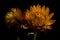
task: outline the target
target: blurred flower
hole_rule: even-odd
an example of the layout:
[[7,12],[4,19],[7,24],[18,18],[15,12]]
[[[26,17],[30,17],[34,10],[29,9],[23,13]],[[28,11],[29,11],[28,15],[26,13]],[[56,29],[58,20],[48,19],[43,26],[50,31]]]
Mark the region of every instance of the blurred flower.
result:
[[16,8],[11,8],[11,10],[6,13],[5,17],[5,21],[8,27],[9,28],[13,27],[11,26],[16,27],[16,29],[22,28],[25,29],[29,29],[26,27],[26,23],[27,23],[24,19],[24,14],[22,14],[22,11],[20,9]]
[[[17,8],[11,8],[11,10],[6,13],[5,18],[5,22],[6,22],[8,27],[11,28],[12,26],[16,26],[16,28],[19,28],[20,27],[20,25],[17,20],[21,21],[23,18],[22,19],[22,14],[21,10],[20,10]],[[18,27],[18,26],[19,26],[19,27]]]
[[22,20],[23,18],[22,11],[20,9],[16,8],[12,8],[11,10],[13,11],[14,15],[15,18],[19,20]]
[[6,14],[5,19],[7,23],[10,22],[12,23],[14,19],[13,12],[6,12],[9,14]]
[[[25,12],[25,14],[22,14],[22,11],[20,9],[16,8],[12,8],[10,12],[7,12],[6,16],[5,14],[5,20],[9,28],[12,27],[10,26],[16,27],[17,31],[18,31],[19,28],[28,29],[33,30],[31,31],[36,31],[34,32],[30,32],[29,31],[28,36],[31,34],[34,34],[34,40],[36,40],[37,32],[44,31],[42,32],[46,32],[48,30],[46,29],[51,30],[52,28],[51,24],[52,26],[53,22],[54,24],[56,20],[51,20],[52,16],[53,18],[54,13],[50,13],[50,11],[48,7],[42,6],[42,7],[38,4],[37,6],[33,5],[34,6],[30,6],[30,10],[27,9]],[[18,40],[20,40],[19,37]]]
[[48,7],[42,6],[42,7],[39,5],[35,6],[35,5],[31,6],[30,5],[30,10],[27,9],[26,13],[25,11],[25,18],[28,22],[28,23],[32,25],[31,28],[37,30],[35,29],[40,29],[40,31],[45,31],[46,29],[50,29],[49,30],[53,28],[49,25],[52,25],[55,21],[56,20],[51,20],[51,19],[54,14],[55,13],[50,13],[49,15],[49,11],[50,11]]
[[[21,10],[17,8],[11,8],[11,11],[6,13],[5,18],[5,19],[9,19],[9,20],[12,19],[10,20],[14,19],[21,20],[23,19],[23,16]],[[7,21],[7,20],[6,20],[6,21]]]
[[[45,31],[47,29],[51,30],[52,28],[51,24],[52,25],[56,20],[51,20],[52,16],[53,18],[54,13],[50,13],[50,11],[48,7],[42,6],[42,7],[38,4],[37,6],[33,5],[34,6],[30,6],[30,10],[27,9],[27,11],[25,11],[25,14],[22,14],[22,11],[20,9],[16,8],[12,8],[10,12],[7,12],[6,16],[5,14],[5,18],[6,22],[10,24],[10,26],[12,22],[13,24],[11,25],[16,24],[14,25],[18,24],[16,25],[20,24],[19,25],[18,29],[20,27],[24,29],[30,29],[30,28],[34,30]],[[20,23],[19,24],[19,22],[20,22]]]

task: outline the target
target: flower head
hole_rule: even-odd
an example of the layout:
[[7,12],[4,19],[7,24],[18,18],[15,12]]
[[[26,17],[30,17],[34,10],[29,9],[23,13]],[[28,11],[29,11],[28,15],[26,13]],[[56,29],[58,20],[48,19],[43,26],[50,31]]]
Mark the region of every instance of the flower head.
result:
[[[34,6],[30,6],[30,10],[27,9],[25,12],[25,14],[22,14],[22,11],[17,8],[12,8],[10,12],[7,12],[6,16],[5,17],[6,22],[10,24],[11,25],[10,23],[12,23],[16,25],[17,25],[16,28],[18,25],[19,24],[19,27],[23,28],[22,27],[25,29],[29,29],[30,28],[34,30],[45,31],[48,29],[51,30],[52,28],[51,24],[52,25],[56,20],[51,20],[52,16],[53,18],[54,13],[50,13],[50,11],[48,7],[42,6],[42,7],[38,4],[37,6],[33,5]],[[19,20],[22,24],[18,23],[17,21]]]
[[31,6],[30,5],[30,10],[27,10],[25,13],[26,17],[25,15],[25,19],[29,22],[28,23],[32,25],[32,27],[30,28],[36,29],[40,29],[41,32],[42,30],[45,31],[46,29],[50,29],[49,30],[53,28],[49,25],[52,25],[55,21],[56,20],[51,20],[52,16],[53,18],[54,13],[50,13],[49,15],[49,11],[50,11],[48,7],[42,6],[42,7],[39,5],[35,6],[35,5]]
[[[20,27],[20,25],[17,20],[21,21],[23,19],[21,10],[19,10],[18,8],[11,8],[11,11],[7,12],[5,16],[5,21],[6,21],[8,28],[11,28],[13,26],[14,27],[15,26],[16,28],[19,28]],[[19,26],[19,27],[18,26]]]

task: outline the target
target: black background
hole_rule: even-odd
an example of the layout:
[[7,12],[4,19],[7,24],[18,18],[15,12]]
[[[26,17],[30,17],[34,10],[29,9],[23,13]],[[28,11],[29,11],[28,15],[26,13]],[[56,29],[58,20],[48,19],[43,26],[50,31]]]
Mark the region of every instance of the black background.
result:
[[37,40],[46,40],[44,39],[48,40],[51,39],[49,40],[54,40],[54,39],[58,40],[60,35],[59,31],[60,33],[60,24],[59,26],[60,21],[58,20],[60,20],[59,11],[59,1],[57,0],[1,0],[0,3],[0,24],[1,22],[0,31],[0,37],[1,35],[0,40],[4,40],[2,39],[6,40],[4,39],[9,40],[16,40],[17,35],[18,36],[22,39],[20,40],[32,40],[33,36],[34,35],[32,35],[28,37],[27,34],[27,33],[30,31],[21,29],[20,31],[16,32],[17,31],[13,28],[9,30],[6,26],[4,21],[4,17],[7,11],[11,8],[19,8],[23,11],[22,12],[26,11],[26,9],[29,9],[30,5],[35,5],[40,4],[41,6],[45,5],[45,6],[50,8],[50,12],[54,12],[55,16],[54,14],[53,20],[54,19],[57,21],[51,26],[53,26],[53,30],[49,31],[45,34],[46,33],[38,33],[37,38]]

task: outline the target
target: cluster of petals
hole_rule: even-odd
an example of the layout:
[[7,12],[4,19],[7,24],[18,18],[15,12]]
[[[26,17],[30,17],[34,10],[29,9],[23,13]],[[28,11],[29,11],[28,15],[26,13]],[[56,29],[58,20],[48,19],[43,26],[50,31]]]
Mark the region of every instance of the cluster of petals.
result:
[[[11,23],[15,22],[19,23],[14,19],[16,19],[20,21],[24,20],[28,22],[26,23],[23,25],[23,24],[18,27],[21,27],[22,25],[22,28],[27,29],[31,28],[31,29],[35,30],[39,29],[39,31],[45,31],[47,29],[51,30],[52,28],[51,24],[52,25],[56,20],[52,20],[51,18],[53,17],[54,13],[50,13],[50,11],[48,7],[42,6],[42,8],[39,4],[37,5],[30,6],[30,10],[27,9],[24,13],[23,15],[22,11],[17,8],[13,8],[12,7],[11,12],[7,12],[6,16],[5,17],[7,23],[11,22]],[[25,26],[28,25],[27,27]]]

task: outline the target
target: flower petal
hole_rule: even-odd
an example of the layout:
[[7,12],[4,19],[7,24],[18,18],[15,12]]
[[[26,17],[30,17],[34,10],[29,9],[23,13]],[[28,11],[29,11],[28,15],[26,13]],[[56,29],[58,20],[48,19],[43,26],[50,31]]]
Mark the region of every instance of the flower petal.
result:
[[37,11],[40,12],[41,12],[41,7],[38,3],[37,7]]
[[43,6],[41,11],[44,16],[45,14],[45,6]]
[[55,23],[56,20],[48,20],[50,21],[46,21],[45,25],[53,25],[51,24]]
[[54,14],[55,13],[50,13],[52,14],[49,14],[47,18],[48,20],[52,18]]
[[43,26],[44,29],[52,29],[52,26]]
[[30,9],[32,13],[35,13],[36,11],[36,6],[34,4],[32,8],[31,6],[31,9]]
[[46,11],[45,12],[46,16],[49,15],[49,11],[50,11],[48,7],[46,7]]

